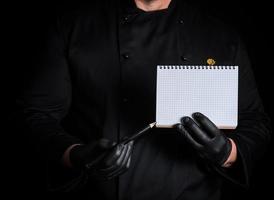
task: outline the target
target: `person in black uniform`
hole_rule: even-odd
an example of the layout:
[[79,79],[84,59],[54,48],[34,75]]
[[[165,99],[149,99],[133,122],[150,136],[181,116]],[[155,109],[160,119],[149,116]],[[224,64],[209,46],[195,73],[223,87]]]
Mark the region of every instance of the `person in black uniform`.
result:
[[[61,16],[49,32],[49,38],[46,44],[45,50],[37,63],[30,83],[19,102],[23,110],[25,123],[32,137],[39,147],[40,154],[47,162],[50,180],[50,190],[59,192],[63,191],[96,199],[143,200],[150,199],[215,200],[219,199],[223,180],[227,179],[243,186],[247,186],[253,165],[261,156],[269,140],[270,134],[269,121],[264,111],[256,86],[247,54],[241,41],[235,32],[221,23],[180,0],[119,0],[96,0],[90,5],[76,10],[68,15]],[[229,133],[219,130],[208,118],[198,111],[193,115],[198,125],[189,117],[183,117],[182,122],[172,129],[152,129],[150,133],[136,141],[125,144],[119,142],[155,119],[156,65],[207,65],[208,58],[213,58],[217,65],[239,65],[239,106],[238,127]]]

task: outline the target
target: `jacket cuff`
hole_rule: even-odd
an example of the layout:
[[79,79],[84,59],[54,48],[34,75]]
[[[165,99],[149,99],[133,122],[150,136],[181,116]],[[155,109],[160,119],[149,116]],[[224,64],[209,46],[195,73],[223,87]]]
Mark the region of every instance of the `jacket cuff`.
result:
[[247,164],[240,146],[238,143],[237,139],[233,138],[232,138],[236,145],[237,149],[237,158],[236,162],[232,164],[232,166],[227,168],[218,166],[213,166],[213,167],[216,172],[227,180],[233,183],[234,184],[247,189],[249,186],[249,175],[250,177],[249,171],[247,167]]

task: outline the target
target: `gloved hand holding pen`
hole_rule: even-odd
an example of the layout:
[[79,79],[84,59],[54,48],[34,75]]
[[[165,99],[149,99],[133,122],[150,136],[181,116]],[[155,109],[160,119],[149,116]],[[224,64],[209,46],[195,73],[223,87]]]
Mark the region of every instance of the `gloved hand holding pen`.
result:
[[93,177],[98,179],[107,180],[114,178],[124,173],[128,169],[130,165],[132,152],[133,148],[133,141],[131,141],[126,144],[123,143],[117,144],[106,139],[101,139],[86,145],[78,145],[74,147],[70,150],[70,161],[73,167],[87,170],[88,174]]
[[119,144],[112,142],[107,139],[101,139],[86,145],[77,144],[70,147],[64,155],[64,157],[69,157],[68,161],[70,166],[74,168],[84,169],[88,171],[89,175],[90,175],[98,179],[109,180],[118,176],[124,173],[128,169],[130,165],[134,142],[139,138],[145,134],[149,130],[154,127],[156,123],[151,123],[143,129],[129,137],[124,137]]

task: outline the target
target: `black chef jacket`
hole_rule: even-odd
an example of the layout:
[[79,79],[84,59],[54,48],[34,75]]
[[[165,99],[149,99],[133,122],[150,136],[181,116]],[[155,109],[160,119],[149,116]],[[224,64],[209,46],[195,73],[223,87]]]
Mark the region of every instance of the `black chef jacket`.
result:
[[130,199],[134,200],[159,199],[177,199],[190,200],[209,199],[213,200],[219,199],[222,177],[230,178],[235,172],[239,178],[233,180],[244,185],[248,184],[248,179],[252,167],[264,150],[269,138],[269,123],[262,106],[254,80],[246,52],[236,33],[217,21],[208,17],[192,7],[178,0],[173,0],[167,9],[157,11],[147,12],[137,9],[133,1],[98,0],[92,2],[92,6],[86,6],[68,15],[59,18],[56,25],[51,29],[45,50],[37,63],[29,86],[25,91],[21,101],[25,117],[25,121],[41,151],[41,155],[46,157],[51,167],[59,163],[63,153],[71,145],[77,143],[87,143],[103,137],[115,141],[138,130],[149,123],[155,121],[156,65],[206,65],[207,59],[211,58],[215,60],[217,65],[239,65],[239,120],[237,129],[230,133],[238,148],[238,169],[237,173],[231,169],[221,173],[215,173],[211,171],[197,158],[195,153],[178,133],[172,129],[154,129],[149,134],[138,141],[135,145],[130,168],[126,173],[113,181],[105,182],[100,182],[90,179],[80,193],[96,199]]

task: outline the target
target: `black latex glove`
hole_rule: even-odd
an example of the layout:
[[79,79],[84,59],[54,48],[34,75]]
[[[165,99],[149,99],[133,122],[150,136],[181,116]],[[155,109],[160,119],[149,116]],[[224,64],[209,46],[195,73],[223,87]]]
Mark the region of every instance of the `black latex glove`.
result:
[[183,117],[181,120],[182,123],[177,125],[177,129],[186,139],[197,151],[202,158],[206,159],[212,163],[222,166],[229,156],[232,148],[232,145],[229,139],[221,130],[217,128],[215,124],[208,119],[207,117],[200,113],[194,113],[193,116],[197,123],[189,117]]
[[100,139],[102,140],[86,145],[79,145],[74,147],[70,152],[70,159],[73,166],[79,168],[86,169],[89,175],[93,176],[95,178],[104,180],[108,180],[118,176],[125,172],[129,167],[130,165],[133,146],[133,141],[126,144],[121,143],[117,145],[117,144],[110,141],[106,139]]

